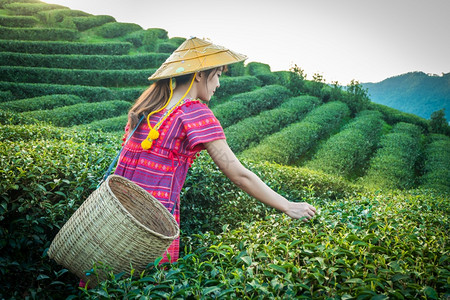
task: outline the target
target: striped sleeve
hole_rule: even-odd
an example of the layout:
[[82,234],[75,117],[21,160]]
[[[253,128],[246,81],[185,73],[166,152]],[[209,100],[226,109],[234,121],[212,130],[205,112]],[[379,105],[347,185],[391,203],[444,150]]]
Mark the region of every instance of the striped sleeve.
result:
[[187,103],[182,117],[182,121],[188,143],[186,147],[190,150],[203,150],[204,148],[203,144],[214,140],[225,139],[225,135],[222,126],[209,107],[202,103],[198,102]]

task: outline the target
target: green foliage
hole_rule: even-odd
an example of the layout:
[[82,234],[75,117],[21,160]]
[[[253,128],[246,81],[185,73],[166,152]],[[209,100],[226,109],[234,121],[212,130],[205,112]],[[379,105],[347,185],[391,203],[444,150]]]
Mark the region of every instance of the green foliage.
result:
[[[0,184],[0,247],[2,254],[0,261],[0,272],[9,280],[2,280],[0,290],[1,298],[7,297],[23,298],[31,294],[41,293],[40,298],[59,298],[68,293],[76,293],[75,287],[76,277],[63,270],[48,259],[46,251],[59,228],[66,222],[68,218],[97,185],[98,180],[109,162],[105,157],[112,157],[115,151],[110,145],[117,144],[115,137],[79,130],[71,132],[46,126],[21,126],[9,126],[1,129],[0,156],[0,165],[2,176]],[[44,292],[40,287],[46,279],[52,280],[53,284],[46,287]],[[98,142],[103,143],[102,148],[94,145]],[[8,133],[9,137],[3,135]]]
[[382,126],[381,113],[370,111],[363,111],[338,133],[327,140],[322,144],[312,160],[307,163],[305,167],[322,170],[327,173],[348,177],[354,176],[363,171],[357,170],[363,168],[377,145],[381,135]]
[[179,46],[186,41],[186,38],[180,37],[172,37],[174,38],[170,38],[168,41],[173,44],[177,46],[177,47]]
[[148,84],[148,77],[156,71],[156,69],[138,70],[88,70],[45,68],[29,67],[18,67],[0,66],[0,81],[16,82],[53,84],[72,85],[118,87],[144,85]]
[[426,146],[425,153],[424,174],[421,178],[421,186],[428,188],[434,188],[439,191],[445,191],[450,194],[450,139],[448,136],[437,134],[431,136],[430,142]]
[[14,100],[14,96],[12,95],[11,91],[0,91],[0,103],[8,101]]
[[76,104],[86,102],[86,100],[74,95],[62,95],[55,94],[26,99],[11,101],[0,103],[0,109],[5,110],[10,110],[16,112],[21,112],[37,110],[43,110],[54,109],[52,108],[67,106]]
[[237,77],[224,77],[220,79],[220,88],[215,91],[214,97],[211,101],[211,107],[224,102],[228,97],[242,93],[251,91],[262,85],[260,80],[256,77],[252,76],[241,76]]
[[86,129],[96,130],[104,132],[123,132],[128,120],[128,116],[126,113],[125,115],[121,115],[117,117],[110,118],[94,121],[90,123],[77,126],[79,127],[88,128]]
[[56,126],[67,127],[82,124],[86,124],[98,120],[122,115],[124,111],[128,111],[130,107],[130,103],[125,101],[114,100],[110,101],[91,103],[83,103],[61,107],[49,110],[44,110],[25,112],[21,114],[25,117],[30,117],[41,121],[50,122]]
[[436,111],[431,114],[430,127],[430,131],[433,133],[444,134],[448,136],[450,136],[450,127],[445,117],[445,109],[441,109],[441,110]]
[[126,55],[130,50],[132,45],[130,43],[118,42],[92,43],[66,42],[46,41],[44,42],[34,41],[0,40],[0,52],[10,52],[46,54],[68,54],[101,55]]
[[215,106],[213,109],[214,114],[219,120],[224,128],[236,123],[238,121],[257,114],[265,110],[273,108],[281,104],[286,99],[291,96],[290,91],[280,85],[272,85],[263,87],[254,91],[239,94],[234,96],[228,102]]
[[152,68],[157,68],[168,58],[168,54],[153,53],[130,55],[62,55],[55,54],[51,55],[41,54],[15,53],[13,52],[0,52],[0,65],[5,66],[15,66],[38,67],[50,68],[73,69],[107,70],[147,69]]
[[78,31],[73,30],[69,29],[59,28],[14,28],[0,27],[0,35],[2,39],[17,40],[22,40],[45,41],[56,41],[60,40],[65,41],[74,41],[78,39],[79,35]]
[[32,27],[36,25],[40,21],[34,17],[30,16],[0,16],[0,26],[11,27]]
[[[0,8],[5,8],[5,5],[11,4],[12,3],[19,2],[19,1],[15,0],[0,0]],[[38,0],[20,0],[20,1],[20,3],[39,3],[42,1]]]
[[64,9],[69,10],[67,7],[55,4],[39,3],[23,3],[28,1],[20,1],[21,3],[17,3],[3,4],[3,8],[5,8],[11,11],[16,15],[29,16],[37,15],[39,12],[49,10],[60,9]]
[[115,38],[124,36],[132,32],[142,30],[142,28],[139,24],[132,23],[110,22],[112,23],[107,23],[99,27],[95,28],[95,33],[102,37],[107,38]]
[[279,77],[272,73],[269,73],[265,74],[259,74],[255,76],[262,82],[262,85],[270,85],[279,84],[278,78]]
[[96,102],[110,100],[117,98],[115,93],[109,89],[102,87],[93,87],[73,85],[40,84],[5,82],[0,82],[0,90],[4,90],[11,92],[15,99],[32,98],[45,95],[60,94],[70,94],[79,96],[86,99],[90,102]]
[[38,121],[32,118],[27,118],[18,113],[12,111],[6,110],[1,110],[0,108],[0,124],[3,125],[9,125],[30,124],[34,124],[38,123]]
[[85,16],[73,17],[72,19],[78,31],[85,31],[92,28],[101,26],[107,23],[114,22],[116,22],[115,18],[111,16],[107,15],[98,15],[94,16]]
[[290,68],[288,75],[287,85],[288,89],[292,92],[294,96],[299,95],[305,92],[305,84],[306,76],[307,76],[303,69],[302,69],[295,64],[294,66]]
[[263,138],[280,130],[286,126],[303,118],[310,110],[319,105],[320,102],[317,98],[309,96],[300,96],[287,100],[278,107],[273,109],[264,111],[260,114],[256,116],[247,118],[237,123],[226,128],[225,133],[228,143],[233,152],[238,153],[256,144]]
[[348,108],[343,102],[330,102],[316,108],[309,113],[302,121],[289,125],[282,130],[263,139],[260,144],[243,152],[241,156],[244,158],[256,161],[264,161],[275,162],[281,164],[293,164],[318,143],[320,139],[325,138],[340,126],[350,113]]
[[382,137],[380,147],[371,161],[367,175],[363,178],[362,182],[375,188],[400,189],[405,189],[414,188],[416,181],[416,163],[421,153],[421,147],[420,128],[416,125],[404,123],[399,123],[393,127],[393,132]]
[[270,74],[271,72],[270,66],[267,64],[262,63],[258,62],[249,62],[246,67],[248,71],[249,75],[253,75],[254,76],[264,74]]
[[245,69],[244,62],[238,62],[240,63],[236,63],[229,65],[228,66],[228,70],[227,75],[234,77],[243,76],[245,75]]
[[[258,220],[274,210],[262,204],[242,191],[227,178],[217,167],[209,156],[201,155],[190,168],[181,196],[183,203],[181,207],[181,221],[183,233],[189,236],[195,233],[211,231],[219,232],[224,225],[235,228],[240,222]],[[306,169],[272,164],[263,162],[253,163],[242,159],[243,164],[257,175],[273,189],[289,199],[301,199],[312,195],[334,199],[347,196],[360,190],[359,188],[339,178],[322,173]],[[215,213],[220,210],[220,214]]]
[[[42,11],[37,14],[37,16],[41,21],[44,24],[49,27],[56,27],[66,19],[74,17],[84,17],[91,16],[91,15],[82,11],[77,10],[63,9],[56,9],[54,10]],[[78,28],[73,28],[76,29]]]
[[385,121],[390,125],[394,125],[400,122],[411,123],[421,127],[423,131],[428,131],[429,123],[427,120],[412,114],[402,112],[398,110],[384,105],[371,102],[369,105],[369,109],[378,111],[382,113]]
[[175,51],[178,47],[177,45],[170,42],[165,42],[158,44],[157,48],[157,52],[162,53],[171,53]]
[[148,28],[147,31],[156,33],[158,39],[163,40],[168,40],[168,33],[165,29],[159,28]]
[[314,204],[320,206],[322,213],[311,222],[307,224],[278,215],[271,215],[260,221],[242,223],[239,228],[231,229],[225,226],[219,235],[212,232],[194,235],[183,257],[175,264],[151,267],[145,272],[132,277],[110,276],[110,280],[102,283],[99,287],[85,291],[86,297],[98,297],[102,299],[142,297],[146,298],[251,299],[382,299],[445,298],[448,287],[447,279],[449,275],[447,250],[442,246],[446,241],[449,205],[444,198],[434,194],[412,194],[365,195],[331,201],[314,200]]
[[342,101],[347,104],[351,111],[353,116],[359,112],[369,108],[370,101],[367,89],[364,88],[361,83],[355,80],[351,80],[351,82],[347,85],[346,92],[342,98],[341,102]]

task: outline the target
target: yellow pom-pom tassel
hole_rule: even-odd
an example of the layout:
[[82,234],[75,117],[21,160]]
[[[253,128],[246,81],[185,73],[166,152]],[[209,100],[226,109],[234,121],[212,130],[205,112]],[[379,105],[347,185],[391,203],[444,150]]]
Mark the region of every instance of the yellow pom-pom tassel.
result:
[[148,138],[154,140],[158,139],[159,137],[159,133],[156,129],[152,128],[149,133]]
[[152,147],[152,143],[153,141],[146,139],[144,139],[141,144],[142,148],[145,150],[147,150],[151,148]]

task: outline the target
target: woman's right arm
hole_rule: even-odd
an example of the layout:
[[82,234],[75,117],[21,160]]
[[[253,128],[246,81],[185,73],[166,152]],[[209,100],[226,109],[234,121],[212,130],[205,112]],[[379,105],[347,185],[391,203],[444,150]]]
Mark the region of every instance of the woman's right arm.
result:
[[243,166],[232,151],[224,139],[220,139],[204,144],[210,156],[222,172],[236,185],[251,196],[266,204],[279,210],[291,217],[297,219],[305,217],[305,220],[312,218],[315,214],[316,210],[313,206],[305,202],[300,203],[288,201],[288,200],[274,191],[269,187],[255,174]]

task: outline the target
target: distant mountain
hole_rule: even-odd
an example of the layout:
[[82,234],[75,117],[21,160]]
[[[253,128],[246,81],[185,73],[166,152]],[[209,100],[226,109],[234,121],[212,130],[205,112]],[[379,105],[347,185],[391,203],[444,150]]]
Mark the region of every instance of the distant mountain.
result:
[[445,108],[447,122],[450,120],[450,73],[446,73],[441,76],[426,74],[422,72],[411,72],[404,74],[389,78],[377,83],[362,83],[363,88],[367,88],[372,102],[378,103],[409,113],[415,114],[426,119],[430,119],[431,114],[435,111]]

